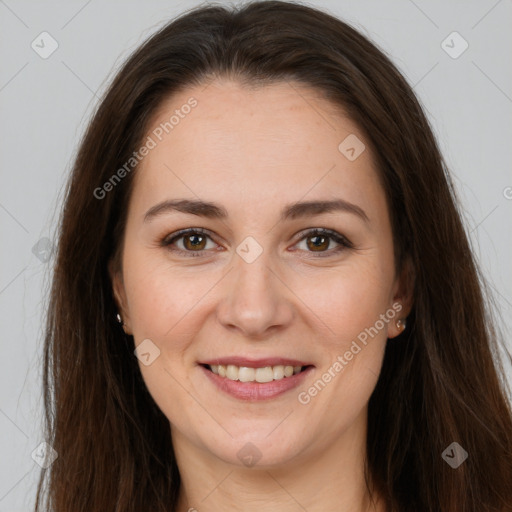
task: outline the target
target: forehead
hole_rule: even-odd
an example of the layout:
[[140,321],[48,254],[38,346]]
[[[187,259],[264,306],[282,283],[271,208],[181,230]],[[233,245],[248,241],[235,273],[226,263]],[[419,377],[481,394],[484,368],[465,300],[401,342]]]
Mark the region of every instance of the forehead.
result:
[[344,140],[354,141],[362,147],[365,138],[358,126],[344,114],[341,109],[324,99],[315,91],[300,84],[283,82],[252,89],[231,81],[215,81],[207,85],[195,86],[168,97],[160,106],[153,118],[147,133],[155,145],[142,160],[135,174],[134,204],[142,206],[173,197],[199,197],[206,200],[214,198],[227,206],[262,207],[272,202],[285,203],[296,201],[307,195],[307,199],[345,195],[350,201],[368,204],[372,202],[378,207],[383,198],[369,146],[353,161],[339,149]]

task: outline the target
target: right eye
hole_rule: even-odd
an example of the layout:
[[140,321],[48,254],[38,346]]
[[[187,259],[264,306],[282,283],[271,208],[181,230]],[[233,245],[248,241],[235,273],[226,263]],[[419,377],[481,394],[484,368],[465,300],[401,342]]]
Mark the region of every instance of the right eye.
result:
[[[189,257],[196,257],[202,255],[197,253],[205,252],[207,239],[212,239],[203,228],[188,228],[190,229],[181,230],[165,237],[160,243],[160,245],[173,252]],[[178,241],[183,241],[183,248],[171,247]]]

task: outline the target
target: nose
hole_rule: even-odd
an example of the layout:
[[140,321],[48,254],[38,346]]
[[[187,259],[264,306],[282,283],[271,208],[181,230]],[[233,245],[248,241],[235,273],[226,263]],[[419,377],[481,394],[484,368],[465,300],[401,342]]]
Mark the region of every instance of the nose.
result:
[[239,331],[239,335],[248,339],[259,340],[265,339],[270,335],[275,335],[275,331],[284,330],[292,321],[294,316],[293,295],[283,279],[272,268],[264,250],[256,260],[249,263],[237,254],[234,255],[234,267],[224,281],[221,299],[217,309],[218,320],[225,328],[231,331]]

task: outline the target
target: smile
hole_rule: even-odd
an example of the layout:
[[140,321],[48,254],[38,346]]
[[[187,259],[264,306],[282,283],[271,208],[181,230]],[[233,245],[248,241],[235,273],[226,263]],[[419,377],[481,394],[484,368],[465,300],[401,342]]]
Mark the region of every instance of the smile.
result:
[[258,368],[230,365],[208,365],[209,369],[215,374],[233,381],[266,383],[275,380],[281,380],[292,376],[293,375],[300,373],[303,368],[302,366],[286,366],[282,365],[268,366]]
[[230,364],[200,364],[199,367],[210,383],[218,390],[237,399],[247,401],[259,401],[272,399],[284,394],[301,385],[314,369],[314,365],[283,365],[279,364],[255,367],[241,366]]

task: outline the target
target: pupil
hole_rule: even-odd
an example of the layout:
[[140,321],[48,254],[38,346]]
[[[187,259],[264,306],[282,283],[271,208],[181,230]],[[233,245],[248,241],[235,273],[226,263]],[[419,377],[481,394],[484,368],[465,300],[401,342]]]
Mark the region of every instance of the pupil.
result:
[[[316,236],[311,237],[314,241],[316,238],[317,242],[313,242],[313,247],[316,248],[321,248],[321,245],[325,244],[326,237],[324,236],[314,235]],[[321,240],[321,241],[319,244],[318,241]]]
[[[201,235],[189,235],[188,238],[189,241],[193,247],[197,247],[201,245],[202,241],[201,239],[204,237]],[[196,240],[194,241],[190,242],[192,241],[190,240]]]

